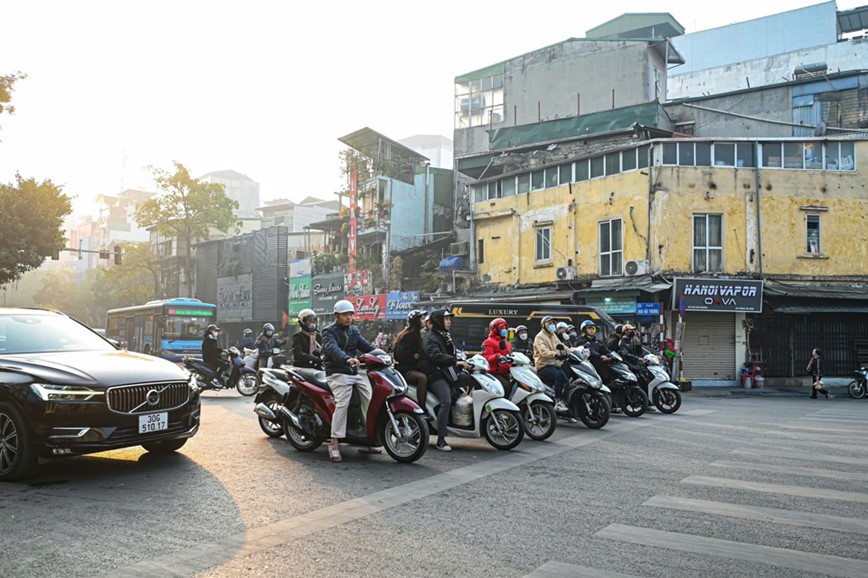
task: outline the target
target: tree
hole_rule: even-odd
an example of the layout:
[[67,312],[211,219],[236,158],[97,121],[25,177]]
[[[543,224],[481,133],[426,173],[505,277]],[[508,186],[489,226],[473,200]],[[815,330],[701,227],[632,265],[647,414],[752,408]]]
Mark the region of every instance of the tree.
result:
[[26,75],[20,72],[16,72],[9,75],[0,76],[0,114],[5,112],[8,114],[13,114],[15,110],[14,106],[10,104],[12,95],[16,81],[25,79]]
[[3,221],[0,230],[0,285],[15,281],[25,272],[39,267],[47,256],[54,255],[64,248],[63,218],[71,212],[71,200],[55,185],[49,179],[40,183],[33,179],[25,179],[16,174],[16,183],[0,184],[0,205],[3,209]]
[[196,242],[208,239],[212,228],[224,233],[241,230],[233,211],[238,208],[238,203],[227,196],[223,185],[218,183],[204,183],[191,177],[187,169],[180,163],[174,161],[175,171],[172,175],[163,169],[154,169],[155,180],[162,194],[143,203],[136,212],[136,220],[140,227],[152,227],[163,237],[177,238],[178,254],[183,256],[183,268],[186,275],[188,291],[194,286],[194,270],[191,249]]
[[113,308],[136,305],[158,298],[160,294],[160,267],[153,254],[148,243],[122,242],[123,258],[123,266],[113,266],[101,270],[102,274],[93,280],[93,294],[97,301],[104,304],[106,310]]

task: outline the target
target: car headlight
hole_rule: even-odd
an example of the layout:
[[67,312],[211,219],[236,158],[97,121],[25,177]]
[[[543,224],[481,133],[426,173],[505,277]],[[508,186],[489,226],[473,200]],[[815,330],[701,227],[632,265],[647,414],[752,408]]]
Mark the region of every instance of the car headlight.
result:
[[94,390],[85,386],[45,384],[35,383],[30,385],[32,390],[42,401],[88,401],[95,397],[105,396],[105,392],[100,390]]

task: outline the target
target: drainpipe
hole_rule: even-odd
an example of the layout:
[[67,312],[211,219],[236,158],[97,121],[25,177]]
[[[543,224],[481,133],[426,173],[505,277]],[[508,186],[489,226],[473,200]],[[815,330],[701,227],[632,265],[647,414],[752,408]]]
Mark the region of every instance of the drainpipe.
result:
[[650,265],[651,259],[651,253],[652,227],[651,220],[652,216],[653,186],[653,152],[654,144],[649,145],[647,154],[648,158],[648,195],[647,224],[647,228],[646,259]]
[[759,274],[761,278],[763,274],[763,252],[762,245],[761,222],[760,197],[761,178],[760,177],[760,154],[759,143],[757,140],[754,145],[755,163],[756,187],[756,228]]

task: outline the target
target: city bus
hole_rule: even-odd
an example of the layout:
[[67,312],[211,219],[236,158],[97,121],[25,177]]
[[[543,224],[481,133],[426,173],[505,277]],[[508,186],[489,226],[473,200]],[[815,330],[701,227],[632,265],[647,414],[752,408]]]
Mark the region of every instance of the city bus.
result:
[[174,361],[179,361],[182,356],[201,356],[201,344],[205,328],[210,324],[216,323],[216,305],[202,302],[194,298],[173,298],[151,301],[143,305],[115,309],[107,311],[106,330],[106,337],[115,340],[128,350],[155,355]]

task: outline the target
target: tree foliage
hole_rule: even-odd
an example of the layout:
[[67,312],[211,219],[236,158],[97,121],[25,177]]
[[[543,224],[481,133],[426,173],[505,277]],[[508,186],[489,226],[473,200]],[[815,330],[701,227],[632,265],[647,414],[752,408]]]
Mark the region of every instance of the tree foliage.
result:
[[15,83],[19,80],[25,79],[26,75],[20,72],[16,72],[8,75],[0,76],[0,114],[4,113],[13,114],[15,110],[14,106],[10,104]]
[[161,236],[178,239],[178,254],[183,256],[188,287],[192,287],[194,271],[191,248],[196,242],[209,239],[212,228],[224,233],[241,230],[233,211],[238,208],[238,203],[226,195],[224,185],[217,183],[204,183],[191,177],[188,170],[180,163],[174,162],[175,172],[171,173],[161,169],[154,169],[154,176],[161,194],[143,203],[136,212],[136,220],[140,227],[153,227]]
[[63,220],[71,211],[71,199],[49,180],[38,182],[34,179],[25,179],[16,174],[16,182],[8,184],[0,184],[0,206],[3,210],[3,220],[0,229],[0,285],[16,280],[25,272],[39,267],[47,257],[56,253],[64,248]]
[[148,243],[122,242],[123,256],[123,266],[112,266],[102,270],[103,274],[94,279],[92,292],[96,300],[104,304],[111,304],[105,309],[143,304],[150,300],[157,299],[160,293],[160,268],[159,264],[151,251]]

